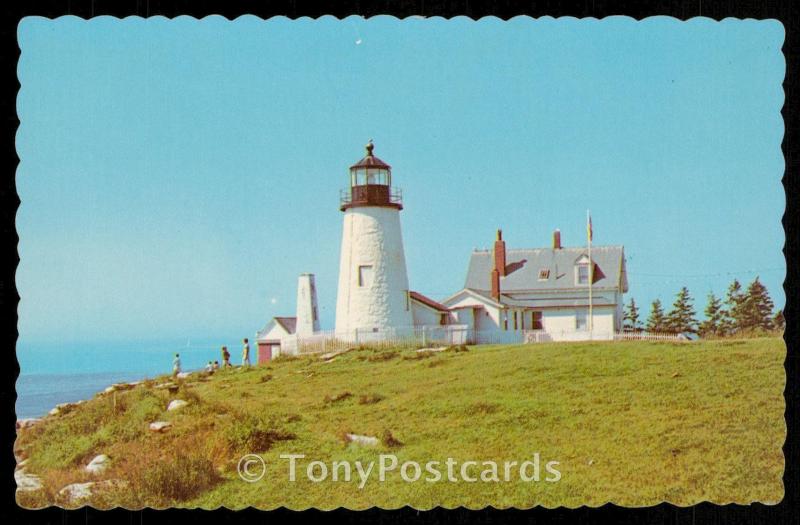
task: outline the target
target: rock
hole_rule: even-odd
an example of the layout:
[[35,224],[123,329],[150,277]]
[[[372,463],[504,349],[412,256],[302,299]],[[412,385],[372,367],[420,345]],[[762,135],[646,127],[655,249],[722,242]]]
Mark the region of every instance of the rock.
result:
[[86,482],[84,483],[73,483],[64,487],[58,492],[58,496],[65,499],[70,503],[77,503],[90,497],[92,493],[92,487],[96,484],[93,482]]
[[107,393],[112,393],[116,391],[117,389],[115,385],[112,385],[104,389],[104,392]]
[[165,382],[167,383],[162,383],[155,385],[155,388],[158,389],[163,389],[178,386],[171,382]]
[[169,429],[172,425],[172,423],[167,421],[157,421],[149,424],[149,428],[151,431],[158,432],[163,432]]
[[347,433],[346,436],[348,442],[354,443],[358,445],[365,446],[377,446],[379,443],[379,438],[372,436],[358,435]]
[[182,372],[177,374],[177,378],[179,378],[184,379],[189,377],[191,373],[189,372]]
[[39,418],[26,418],[18,420],[17,419],[16,426],[17,429],[27,429],[33,426],[42,420]]
[[26,466],[29,462],[29,458],[25,458],[27,459],[24,459],[17,461],[16,466],[17,469],[20,469]]
[[85,468],[86,471],[92,474],[99,474],[106,470],[109,465],[110,459],[106,454],[102,454],[93,458],[89,464]]
[[353,348],[346,348],[348,349],[338,351],[334,351],[322,354],[319,356],[321,360],[326,361],[330,361],[334,358],[354,350]]
[[49,415],[54,416],[64,414],[70,412],[75,408],[81,403],[60,403],[62,404],[57,404],[54,408],[49,411]]
[[436,353],[445,351],[448,347],[439,347],[437,348],[423,348],[416,350],[417,353],[421,353],[425,352]]
[[34,491],[42,489],[43,487],[41,480],[38,476],[28,473],[24,467],[15,471],[14,476],[17,486],[17,490],[22,491]]
[[189,404],[186,400],[176,399],[171,401],[170,402],[167,407],[167,411],[171,411],[179,409]]
[[680,372],[676,372],[671,375],[671,378],[676,378],[681,377],[681,376]]

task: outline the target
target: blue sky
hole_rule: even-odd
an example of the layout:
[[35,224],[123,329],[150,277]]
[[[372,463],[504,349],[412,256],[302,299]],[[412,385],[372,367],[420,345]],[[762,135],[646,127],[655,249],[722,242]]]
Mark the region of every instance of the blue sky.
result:
[[17,275],[21,341],[78,341],[252,336],[272,315],[293,315],[298,273],[316,273],[323,328],[333,327],[342,215],[338,208],[338,191],[347,184],[347,167],[361,157],[366,140],[375,139],[375,153],[391,164],[406,203],[401,217],[411,287],[438,300],[461,288],[470,250],[491,245],[496,228],[502,228],[509,248],[548,246],[553,228],[560,228],[565,246],[585,243],[585,211],[591,208],[596,244],[624,244],[628,260],[630,293],[645,310],[654,298],[671,305],[676,290],[687,284],[701,312],[710,289],[721,295],[734,276],[747,283],[758,273],[780,307],[784,300],[782,141],[783,26],[775,21],[650,18],[641,22],[623,17],[595,20],[517,18],[510,20],[357,18],[308,20],[240,18],[114,19],[26,18],[19,25],[20,77],[17,186],[22,202],[17,218],[21,261]]

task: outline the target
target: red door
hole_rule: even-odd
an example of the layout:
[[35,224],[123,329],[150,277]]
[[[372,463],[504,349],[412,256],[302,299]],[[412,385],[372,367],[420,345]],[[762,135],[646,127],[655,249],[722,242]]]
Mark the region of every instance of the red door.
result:
[[272,344],[258,342],[258,358],[257,363],[266,363],[270,361],[272,357]]

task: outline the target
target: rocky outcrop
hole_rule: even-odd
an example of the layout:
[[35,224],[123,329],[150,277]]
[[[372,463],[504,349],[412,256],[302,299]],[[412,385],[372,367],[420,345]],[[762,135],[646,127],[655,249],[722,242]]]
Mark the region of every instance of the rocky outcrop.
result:
[[149,430],[156,432],[164,432],[171,428],[172,423],[167,421],[156,421],[149,424]]
[[187,405],[188,403],[187,401],[179,399],[171,400],[167,407],[167,411],[170,411],[177,410]]
[[380,442],[378,438],[373,436],[369,436],[347,433],[345,435],[348,442],[356,444],[356,445],[373,447],[377,446]]
[[105,471],[108,467],[110,463],[110,458],[105,454],[101,454],[94,457],[91,461],[85,468],[86,471],[92,474],[96,475],[101,473]]
[[19,430],[27,429],[35,425],[41,421],[41,418],[23,418],[25,419],[20,419],[16,421],[16,429]]
[[113,480],[107,480],[95,482],[73,483],[62,488],[58,493],[58,499],[71,506],[83,504],[94,494],[113,489],[124,488],[128,486],[128,482],[121,480]]
[[22,491],[34,491],[42,489],[43,487],[41,480],[38,476],[27,472],[25,468],[20,468],[14,472],[14,476],[17,486],[17,490]]

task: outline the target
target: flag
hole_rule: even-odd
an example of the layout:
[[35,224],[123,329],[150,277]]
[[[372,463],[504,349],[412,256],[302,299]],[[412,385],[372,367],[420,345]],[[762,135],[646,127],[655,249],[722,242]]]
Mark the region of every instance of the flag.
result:
[[592,223],[590,214],[587,213],[588,220],[587,223],[587,238],[590,243],[593,239],[593,236]]

